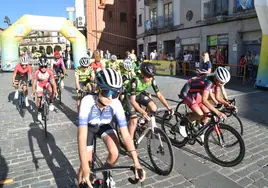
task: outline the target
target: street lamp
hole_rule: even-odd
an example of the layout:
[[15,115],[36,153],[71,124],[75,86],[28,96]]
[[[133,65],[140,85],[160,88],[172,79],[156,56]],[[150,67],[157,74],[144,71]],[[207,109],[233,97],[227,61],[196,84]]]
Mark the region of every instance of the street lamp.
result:
[[8,16],[5,16],[4,21],[4,23],[7,23],[9,27],[11,25],[10,20]]

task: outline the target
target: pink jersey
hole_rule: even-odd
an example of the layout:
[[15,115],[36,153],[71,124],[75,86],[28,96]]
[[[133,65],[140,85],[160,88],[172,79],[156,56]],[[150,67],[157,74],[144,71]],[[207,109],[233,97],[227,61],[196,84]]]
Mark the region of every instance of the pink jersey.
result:
[[35,73],[34,75],[34,79],[35,79],[40,83],[43,85],[43,84],[47,84],[50,80],[54,80],[54,75],[52,71],[48,69],[47,70],[47,71],[43,73],[38,69]]
[[57,59],[59,60],[57,61],[54,60],[53,62],[53,66],[62,67],[60,68],[65,68],[65,66],[62,58],[59,58],[61,59]]

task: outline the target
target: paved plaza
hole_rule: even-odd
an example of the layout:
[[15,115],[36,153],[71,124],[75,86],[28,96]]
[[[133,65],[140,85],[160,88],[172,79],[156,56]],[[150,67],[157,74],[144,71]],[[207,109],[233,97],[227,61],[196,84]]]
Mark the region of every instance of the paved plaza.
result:
[[[62,105],[56,104],[56,111],[51,113],[48,122],[48,138],[45,138],[42,125],[36,122],[36,108],[28,108],[24,117],[22,118],[15,105],[14,96],[14,90],[11,86],[11,81],[12,73],[0,73],[1,88],[0,89],[0,178],[14,178],[14,183],[2,187],[7,188],[38,188],[43,187],[47,188],[58,187],[63,188],[72,187],[76,187],[76,173],[79,166],[79,160],[77,142],[77,128],[75,124],[77,117],[75,100],[76,92],[74,88],[74,72],[70,70],[66,79]],[[153,168],[148,156],[146,147],[140,147],[138,151],[141,161],[147,173],[147,178],[144,183],[144,187],[153,188],[159,187],[192,188],[238,188],[242,187],[251,188],[268,188],[268,92],[256,89],[250,84],[243,85],[233,77],[233,82],[227,85],[227,91],[230,96],[236,98],[239,111],[239,115],[244,125],[244,139],[246,147],[246,152],[245,157],[242,163],[234,167],[228,168],[217,165],[209,160],[204,148],[197,144],[193,146],[188,145],[181,149],[174,147],[175,163],[173,172],[168,176],[161,176],[154,173],[151,169]],[[157,76],[156,80],[162,93],[169,99],[169,102],[175,109],[178,99],[177,95],[182,87],[186,80],[182,78],[163,76]],[[122,171],[112,173],[118,187],[140,187],[140,184],[132,185],[126,180],[134,175],[130,172]],[[105,161],[106,149],[102,142],[98,142],[97,152],[100,153],[101,158]],[[122,154],[119,159],[118,164],[132,164],[128,156]],[[157,101],[160,110],[163,110],[163,106]],[[35,105],[30,101],[31,107]],[[142,145],[146,146],[146,141]]]

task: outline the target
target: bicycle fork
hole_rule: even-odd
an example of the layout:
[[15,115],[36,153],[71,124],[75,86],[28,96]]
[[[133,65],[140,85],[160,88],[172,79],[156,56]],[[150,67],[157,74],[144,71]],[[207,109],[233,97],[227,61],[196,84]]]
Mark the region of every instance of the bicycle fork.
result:
[[222,132],[220,129],[218,124],[215,124],[213,128],[214,128],[214,132],[215,131],[218,138],[218,140],[221,146],[224,147],[225,147],[225,144]]

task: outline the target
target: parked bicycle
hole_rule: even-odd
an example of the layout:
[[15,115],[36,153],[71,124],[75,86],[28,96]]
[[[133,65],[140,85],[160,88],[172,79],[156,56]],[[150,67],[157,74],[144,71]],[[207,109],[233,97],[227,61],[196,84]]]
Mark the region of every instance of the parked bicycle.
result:
[[[112,178],[111,171],[118,170],[129,170],[133,172],[135,177],[135,167],[133,166],[121,166],[107,167],[103,167],[103,164],[99,157],[97,156],[96,149],[97,145],[96,143],[97,137],[95,133],[93,140],[93,144],[92,161],[91,168],[90,181],[92,182],[92,186],[95,188],[115,188],[115,183]],[[132,184],[137,184],[139,181],[139,179],[133,178],[135,179],[129,178],[128,177],[128,181]],[[79,188],[88,188],[89,186],[85,183],[80,183],[79,186]],[[143,172],[142,169],[138,169],[138,174],[140,178],[143,176]],[[143,187],[142,181],[141,183],[141,187]],[[95,130],[96,132],[98,131],[96,130]]]
[[[137,149],[144,137],[147,136],[147,149],[150,160],[156,171],[158,173],[161,175],[169,175],[173,168],[174,162],[174,155],[172,145],[167,135],[163,130],[158,127],[156,123],[155,117],[152,113],[147,115],[151,116],[150,117],[150,121],[149,122],[145,121],[145,123],[141,123],[140,119],[139,121],[138,121],[136,130],[134,136],[134,144]],[[117,134],[119,138],[120,143],[123,148],[125,148],[123,140],[120,135],[120,131],[119,126],[116,126]],[[159,154],[164,159],[159,159],[159,158],[155,156],[155,154]],[[155,143],[157,145],[152,145]],[[159,141],[159,143],[155,142]],[[167,154],[166,156],[164,155]]]
[[[206,115],[210,118],[210,122],[205,125],[200,127],[197,129],[198,126],[197,123],[193,124],[187,119],[188,113],[183,113],[175,112],[173,117],[169,116],[168,113],[164,113],[162,120],[162,128],[169,136],[171,141],[174,145],[178,147],[182,147],[187,144],[193,145],[197,142],[201,145],[203,145],[208,155],[215,163],[225,167],[229,167],[234,166],[238,164],[243,160],[245,153],[245,145],[243,140],[241,136],[235,129],[230,126],[226,124],[222,123],[215,113],[211,112],[213,113]],[[187,135],[189,135],[185,138],[180,135],[179,128],[181,124],[186,127]],[[238,146],[238,150],[237,155],[233,147]],[[200,137],[204,132],[204,141],[201,140]],[[221,147],[218,149],[214,148],[219,145]],[[230,133],[231,138],[225,133]],[[233,159],[229,159],[233,157]],[[211,145],[214,144],[214,146]]]
[[[235,108],[229,107],[225,107],[222,105],[216,105],[215,107],[220,111],[224,113],[228,118],[223,121],[225,123],[232,126],[234,129],[242,135],[243,135],[243,124],[241,120],[238,116]],[[186,114],[191,112],[190,108],[180,99],[180,101],[177,106],[175,110],[175,112],[177,112],[181,114]],[[235,98],[231,100],[228,102],[234,106],[236,105],[236,100]],[[179,121],[179,117],[177,115],[176,117],[176,121]],[[179,98],[181,98],[180,96],[179,94]]]

